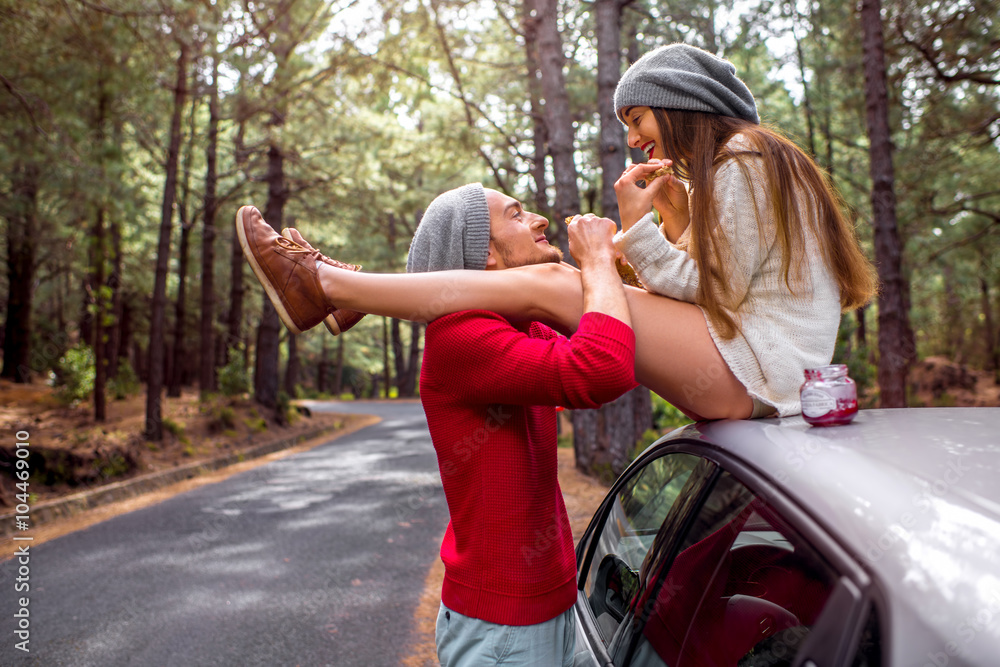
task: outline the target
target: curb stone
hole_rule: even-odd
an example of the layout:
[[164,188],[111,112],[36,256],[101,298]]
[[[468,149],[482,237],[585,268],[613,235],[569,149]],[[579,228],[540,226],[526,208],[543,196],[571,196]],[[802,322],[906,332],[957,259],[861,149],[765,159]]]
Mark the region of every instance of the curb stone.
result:
[[[324,426],[302,434],[265,443],[243,450],[222,455],[211,459],[143,475],[80,492],[69,496],[40,503],[30,507],[30,522],[33,527],[71,516],[90,509],[147,493],[180,481],[190,479],[235,464],[288,448],[339,429],[333,426]],[[15,512],[0,513],[0,537],[7,537],[15,534]]]

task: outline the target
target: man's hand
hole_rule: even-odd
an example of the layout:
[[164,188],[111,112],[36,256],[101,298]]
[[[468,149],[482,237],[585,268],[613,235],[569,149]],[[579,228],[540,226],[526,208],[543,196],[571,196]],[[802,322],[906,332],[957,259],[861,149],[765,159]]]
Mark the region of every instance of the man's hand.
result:
[[574,217],[568,227],[570,252],[580,267],[584,301],[584,312],[601,312],[632,326],[623,285],[615,265],[617,252],[611,240],[616,230],[616,224],[612,220],[588,214]]
[[618,228],[612,219],[600,218],[592,214],[587,214],[574,217],[572,221],[568,226],[570,253],[581,268],[596,262],[601,262],[613,265],[617,254],[612,242],[612,238]]

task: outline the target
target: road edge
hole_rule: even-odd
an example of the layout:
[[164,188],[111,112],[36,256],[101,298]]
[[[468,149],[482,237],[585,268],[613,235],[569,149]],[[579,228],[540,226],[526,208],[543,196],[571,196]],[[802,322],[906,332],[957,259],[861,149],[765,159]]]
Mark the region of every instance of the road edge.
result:
[[[270,454],[293,448],[303,443],[323,438],[323,442],[351,433],[378,422],[379,418],[369,415],[337,413],[345,419],[345,426],[338,428],[332,424],[321,426],[307,432],[266,442],[235,452],[226,453],[213,458],[131,478],[30,506],[31,528],[47,525],[113,503],[149,493],[171,485],[239,464],[262,458]],[[0,514],[0,538],[13,536],[16,532],[15,511]]]

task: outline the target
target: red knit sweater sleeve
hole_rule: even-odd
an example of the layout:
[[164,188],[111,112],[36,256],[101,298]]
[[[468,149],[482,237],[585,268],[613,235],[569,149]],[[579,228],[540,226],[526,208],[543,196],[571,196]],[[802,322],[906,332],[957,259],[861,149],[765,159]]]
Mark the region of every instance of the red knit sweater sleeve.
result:
[[462,401],[516,405],[559,405],[570,408],[595,408],[618,397],[636,386],[634,376],[635,338],[631,327],[614,318],[600,313],[584,313],[576,332],[569,339],[537,323],[531,324],[542,337],[530,336],[514,328],[506,319],[492,312],[478,310],[455,313],[439,319],[428,326],[424,364],[444,370],[437,377],[461,377],[462,381],[440,388]]

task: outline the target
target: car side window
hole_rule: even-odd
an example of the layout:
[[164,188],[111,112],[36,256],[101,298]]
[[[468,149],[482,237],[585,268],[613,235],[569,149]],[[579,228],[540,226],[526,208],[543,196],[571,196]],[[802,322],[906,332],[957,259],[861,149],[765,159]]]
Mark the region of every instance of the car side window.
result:
[[601,527],[596,530],[594,551],[584,583],[584,590],[606,647],[629,610],[629,606],[637,591],[638,570],[670,511],[678,500],[701,458],[681,452],[662,456],[649,462],[620,487]]
[[735,665],[740,667],[792,664],[796,654],[824,606],[837,579],[835,570],[761,497],[757,496],[727,473],[722,473],[692,524],[666,574],[637,601],[645,619],[629,664],[653,667],[695,665]]

